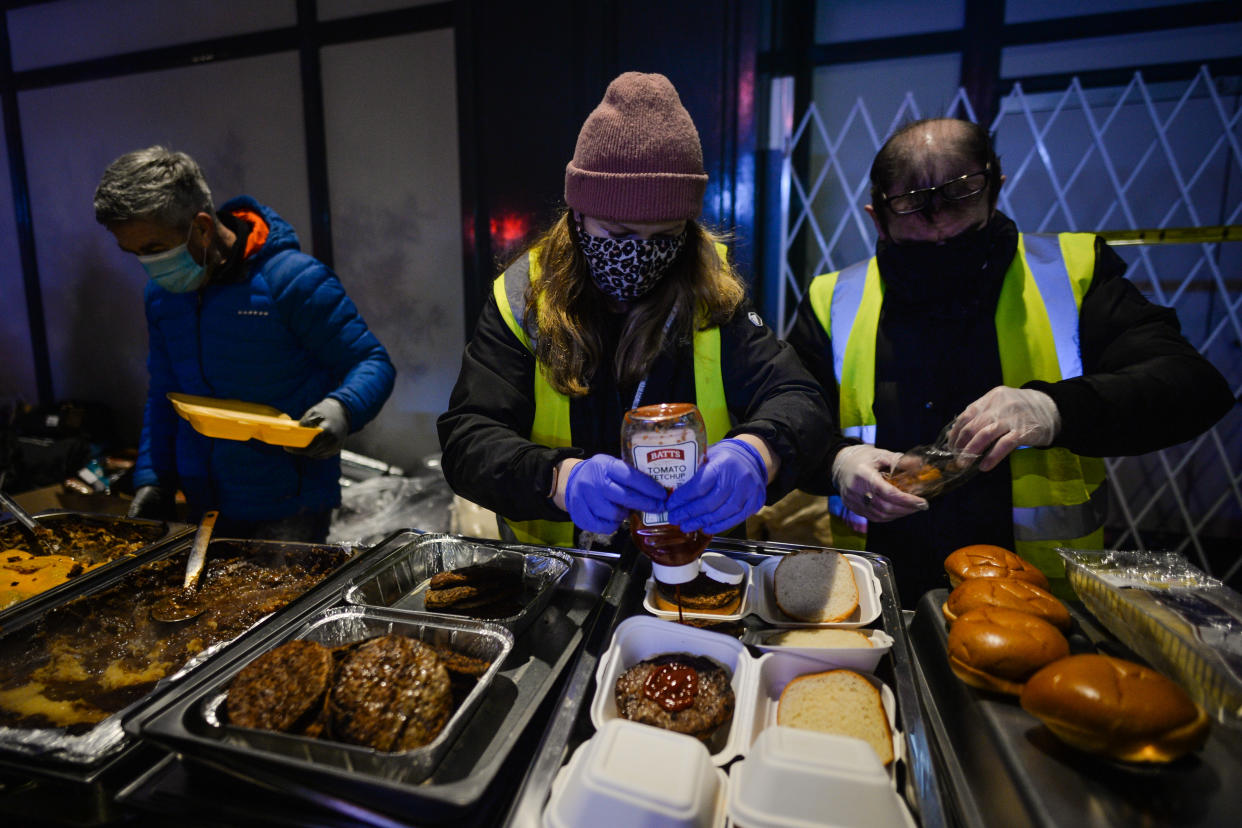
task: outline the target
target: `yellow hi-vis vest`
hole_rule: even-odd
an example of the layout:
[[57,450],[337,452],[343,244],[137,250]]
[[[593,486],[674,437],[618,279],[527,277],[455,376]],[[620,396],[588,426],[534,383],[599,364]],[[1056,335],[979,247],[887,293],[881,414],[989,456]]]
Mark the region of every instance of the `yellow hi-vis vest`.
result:
[[[725,394],[721,365],[720,331],[716,326],[695,331],[693,337],[693,355],[697,406],[703,416],[709,445],[723,439],[731,425]],[[525,317],[525,298],[528,285],[538,280],[540,268],[537,250],[531,250],[526,259],[516,262],[493,281],[493,292],[503,319],[517,338],[534,354],[534,344],[522,324]],[[530,437],[533,442],[550,447],[567,447],[572,445],[570,422],[570,402],[568,396],[554,389],[547,379],[542,364],[537,363],[534,384],[535,411]],[[574,527],[571,522],[538,520],[512,521],[505,519],[519,541],[539,545],[568,547],[574,544]],[[717,253],[724,259],[724,245],[717,245]]]
[[[995,317],[1004,385],[1018,387],[1031,380],[1054,382],[1083,374],[1078,339],[1079,308],[1094,272],[1094,234],[1066,233],[1062,234],[1019,234],[1017,253],[1004,277]],[[1103,548],[1102,527],[1107,511],[1104,461],[1080,456],[1061,448],[1027,448],[1016,449],[1009,457],[1012,477],[1012,497],[1016,552],[1039,567],[1064,595],[1064,565],[1055,547]],[[867,443],[875,443],[875,344],[884,289],[875,257],[813,280],[808,290],[813,311],[832,339],[834,372],[840,389],[839,417],[843,432]],[[850,533],[844,521],[833,521],[834,544],[845,545],[850,541],[834,532]]]

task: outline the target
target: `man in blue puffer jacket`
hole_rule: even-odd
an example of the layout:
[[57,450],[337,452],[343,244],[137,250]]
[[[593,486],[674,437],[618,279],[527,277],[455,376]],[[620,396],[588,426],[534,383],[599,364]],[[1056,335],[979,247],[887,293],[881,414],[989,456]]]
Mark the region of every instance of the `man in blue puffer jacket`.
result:
[[[348,433],[360,429],[376,415],[393,388],[395,371],[384,348],[372,334],[332,270],[300,249],[295,230],[272,210],[243,195],[214,210],[209,189],[197,164],[186,154],[152,146],[123,155],[106,168],[94,197],[95,218],[115,236],[122,249],[137,256],[151,277],[144,294],[149,337],[149,385],[130,516],[170,518],[176,488],[184,491],[195,521],[209,508],[221,511],[215,532],[222,536],[321,541],[326,537],[332,509],[339,504],[340,449]],[[270,405],[323,430],[306,449],[287,449],[252,440],[244,442],[203,437],[174,412],[165,394],[170,391]]]

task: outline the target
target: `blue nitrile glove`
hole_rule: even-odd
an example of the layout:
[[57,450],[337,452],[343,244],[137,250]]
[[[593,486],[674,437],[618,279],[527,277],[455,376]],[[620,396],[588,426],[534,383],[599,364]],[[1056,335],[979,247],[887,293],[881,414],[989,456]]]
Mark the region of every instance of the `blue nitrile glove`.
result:
[[658,512],[663,510],[666,494],[664,487],[642,472],[629,466],[616,457],[600,454],[573,466],[566,484],[565,496],[566,508],[574,524],[587,531],[603,534],[611,534],[631,510],[638,511]]
[[675,489],[668,499],[669,522],[680,527],[683,532],[699,530],[714,534],[735,526],[760,509],[764,504],[767,482],[767,469],[758,450],[744,441],[730,437],[709,447],[704,464],[689,481]]
[[303,454],[318,459],[331,457],[339,453],[349,432],[348,414],[343,404],[333,397],[327,397],[307,410],[299,420],[299,426],[320,427],[321,431],[305,448],[286,448],[290,453]]

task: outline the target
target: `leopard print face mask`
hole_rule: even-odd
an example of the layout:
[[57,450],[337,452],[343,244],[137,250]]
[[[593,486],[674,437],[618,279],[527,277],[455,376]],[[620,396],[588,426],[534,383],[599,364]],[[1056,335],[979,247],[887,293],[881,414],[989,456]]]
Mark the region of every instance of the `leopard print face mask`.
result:
[[683,248],[686,237],[685,230],[674,238],[620,239],[593,236],[586,232],[580,220],[574,218],[581,248],[588,262],[593,280],[600,291],[620,301],[632,301],[640,298],[651,290],[666,272]]

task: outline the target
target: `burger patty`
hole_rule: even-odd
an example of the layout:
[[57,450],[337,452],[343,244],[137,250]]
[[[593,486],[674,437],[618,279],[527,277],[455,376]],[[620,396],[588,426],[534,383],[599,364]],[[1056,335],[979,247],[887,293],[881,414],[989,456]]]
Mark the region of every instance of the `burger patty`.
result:
[[319,717],[333,672],[334,662],[331,650],[313,641],[294,640],[261,655],[241,670],[231,683],[226,703],[226,709],[230,722],[238,726],[285,732],[300,731]]
[[[632,666],[618,677],[615,687],[615,696],[618,713],[624,718],[682,733],[687,733],[706,741],[716,729],[730,719],[734,708],[735,698],[730,675],[726,669],[708,658],[684,653],[658,655]],[[649,677],[663,666],[676,664],[689,667],[698,674],[698,691],[689,707],[679,710],[669,710],[645,694],[645,686]]]
[[434,611],[448,611],[480,618],[500,618],[519,614],[523,605],[520,599],[524,590],[522,572],[484,564],[477,564],[435,574],[430,580],[424,595],[424,608]]
[[[711,578],[701,571],[696,578],[689,582],[680,585],[681,605],[683,609],[704,611],[719,610],[739,600],[742,584],[726,584]],[[656,581],[656,588],[659,595],[670,604],[677,605],[677,590],[675,586]]]
[[433,649],[418,640],[393,634],[367,641],[350,653],[342,664],[330,695],[333,735],[340,740],[385,751],[404,750],[419,747],[432,741],[448,721],[452,710],[452,697],[449,675]]

